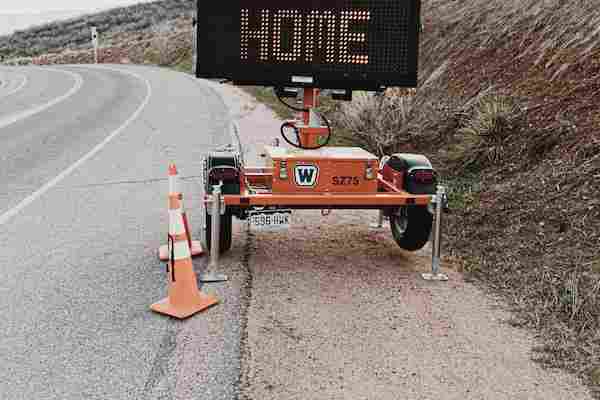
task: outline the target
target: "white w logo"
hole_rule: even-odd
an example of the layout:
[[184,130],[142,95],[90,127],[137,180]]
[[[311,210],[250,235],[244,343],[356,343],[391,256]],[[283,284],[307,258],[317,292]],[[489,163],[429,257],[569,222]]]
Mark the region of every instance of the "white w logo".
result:
[[318,176],[319,171],[317,165],[297,165],[295,168],[295,181],[298,186],[315,186]]

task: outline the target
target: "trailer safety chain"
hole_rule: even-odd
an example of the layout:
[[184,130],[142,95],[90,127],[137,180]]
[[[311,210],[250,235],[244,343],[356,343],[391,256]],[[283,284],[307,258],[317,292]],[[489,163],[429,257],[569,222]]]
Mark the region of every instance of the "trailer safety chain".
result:
[[171,235],[169,234],[167,234],[167,243],[168,249],[167,251],[169,259],[168,260],[166,264],[166,270],[167,274],[170,272],[169,265],[171,263],[171,259],[174,258],[174,257],[171,240]]
[[171,268],[170,268],[172,276],[172,282],[176,282],[175,273],[175,253],[174,242],[175,244],[174,237],[170,234],[168,234],[168,244],[170,247],[170,259],[168,263],[166,269],[167,269],[167,273],[169,273],[169,262],[171,263]]

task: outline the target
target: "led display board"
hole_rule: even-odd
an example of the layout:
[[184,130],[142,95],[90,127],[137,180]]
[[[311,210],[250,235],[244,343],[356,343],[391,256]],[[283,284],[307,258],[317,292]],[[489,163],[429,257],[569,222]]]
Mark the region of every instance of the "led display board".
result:
[[337,89],[374,90],[392,86],[415,87],[417,82],[418,43],[420,0],[198,0],[196,77],[212,79],[216,78],[229,79],[240,85],[308,87]]

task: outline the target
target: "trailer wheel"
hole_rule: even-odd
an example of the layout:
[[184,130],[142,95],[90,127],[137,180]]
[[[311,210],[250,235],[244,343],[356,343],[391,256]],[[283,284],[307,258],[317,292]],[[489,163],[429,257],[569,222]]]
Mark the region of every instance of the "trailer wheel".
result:
[[394,239],[400,248],[410,251],[415,251],[423,248],[428,241],[432,229],[433,221],[433,215],[427,209],[427,207],[417,206],[409,206],[407,207],[402,207],[398,209],[390,215],[390,225]]
[[[220,239],[219,241],[220,253],[224,253],[231,249],[232,243],[232,214],[229,212],[227,210],[225,214],[220,216]],[[211,249],[211,225],[212,227],[211,219],[211,215],[206,212],[205,237],[207,249],[209,253]]]

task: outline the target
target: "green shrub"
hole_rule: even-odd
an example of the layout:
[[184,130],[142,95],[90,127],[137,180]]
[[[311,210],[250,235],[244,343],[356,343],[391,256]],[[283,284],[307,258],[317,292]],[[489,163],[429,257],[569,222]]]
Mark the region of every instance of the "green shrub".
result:
[[460,115],[460,127],[458,131],[461,140],[451,148],[450,159],[461,164],[465,170],[478,170],[490,165],[496,165],[504,161],[506,148],[512,138],[523,131],[526,126],[526,114],[516,99],[510,96],[501,94],[489,94],[481,97],[468,109]]
[[502,142],[514,134],[519,133],[524,126],[524,113],[518,102],[511,96],[499,94],[490,94],[482,97],[464,117],[463,125],[458,132],[468,136],[473,136],[481,138],[487,143],[494,142]]

